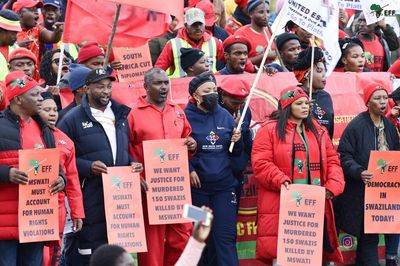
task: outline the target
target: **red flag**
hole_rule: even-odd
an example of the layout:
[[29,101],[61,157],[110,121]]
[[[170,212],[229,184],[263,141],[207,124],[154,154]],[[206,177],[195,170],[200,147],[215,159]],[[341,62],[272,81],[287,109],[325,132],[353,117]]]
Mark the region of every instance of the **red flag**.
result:
[[108,0],[110,1],[133,6],[140,7],[148,9],[166,14],[174,15],[180,22],[183,22],[184,8],[184,1],[180,0],[162,0],[164,1],[156,0]]
[[[116,9],[116,4],[105,0],[70,0],[68,3],[64,27],[63,42],[68,43],[74,43],[78,44],[87,41],[95,41],[106,46],[111,31]],[[120,47],[135,47],[143,45],[150,39],[161,35],[165,33],[170,19],[168,15],[129,5],[122,5],[114,39],[113,46]]]

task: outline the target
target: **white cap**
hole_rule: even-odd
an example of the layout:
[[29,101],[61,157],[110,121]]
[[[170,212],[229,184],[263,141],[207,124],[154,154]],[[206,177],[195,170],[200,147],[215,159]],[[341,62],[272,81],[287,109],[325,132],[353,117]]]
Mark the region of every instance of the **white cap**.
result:
[[191,8],[187,11],[186,12],[184,18],[184,22],[190,26],[195,23],[198,22],[205,24],[205,16],[204,12],[200,9],[196,8]]

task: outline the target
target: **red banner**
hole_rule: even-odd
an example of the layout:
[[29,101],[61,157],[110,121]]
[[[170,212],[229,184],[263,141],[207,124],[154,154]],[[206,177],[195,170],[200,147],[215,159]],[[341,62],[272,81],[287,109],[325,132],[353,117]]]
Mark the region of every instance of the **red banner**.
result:
[[[116,4],[105,0],[70,0],[68,2],[65,20],[63,38],[63,43],[72,43],[79,44],[85,41],[95,41],[106,46],[111,31],[116,10]],[[165,33],[170,19],[168,15],[151,11],[143,8],[126,5],[122,5],[113,43],[113,47],[126,47],[128,43],[130,47],[136,47],[146,44],[148,40],[154,37],[160,36]]]
[[162,0],[164,1],[156,0],[144,0],[146,1],[140,0],[108,0],[110,1],[119,3],[129,5],[140,7],[166,14],[174,15],[179,21],[183,22],[184,6],[184,2],[181,0]]

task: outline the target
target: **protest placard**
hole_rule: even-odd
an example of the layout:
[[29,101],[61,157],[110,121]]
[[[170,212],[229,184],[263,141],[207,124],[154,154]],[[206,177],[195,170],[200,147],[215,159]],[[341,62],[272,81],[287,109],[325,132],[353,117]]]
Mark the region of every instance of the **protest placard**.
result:
[[373,174],[371,181],[366,184],[365,191],[364,216],[364,221],[365,233],[398,233],[400,230],[400,194],[398,193],[400,186],[400,176],[399,172],[400,158],[400,151],[371,151],[368,168],[368,172]]
[[191,204],[190,181],[188,163],[188,152],[187,147],[184,143],[185,139],[166,139],[164,140],[158,140],[144,141],[143,145],[146,181],[149,189],[146,194],[147,198],[149,224],[168,224],[189,222],[182,217],[184,203]]
[[[338,41],[338,37],[339,31],[338,26],[339,20],[339,10],[337,1],[327,0],[320,1],[310,0],[294,1],[296,0],[289,0],[284,3],[282,10],[279,13],[272,27],[273,28],[283,29],[287,22],[291,21],[306,31],[323,41],[323,51],[325,55],[325,62],[327,69],[327,75],[331,74],[336,66],[337,63],[341,56],[341,52]],[[281,25],[276,25],[279,21]]]
[[284,266],[299,265],[322,265],[323,234],[325,202],[325,188],[319,186],[299,184],[293,184],[287,189],[282,185],[281,190],[279,220],[278,239],[278,250],[277,259],[278,265]]
[[59,149],[38,149],[36,150],[19,150],[19,170],[26,172],[29,180],[27,185],[19,185],[18,216],[19,240],[20,243],[36,242],[56,240],[59,240],[58,205],[58,194],[50,195],[50,184],[59,178]]
[[129,165],[125,167],[107,167],[107,174],[102,174],[104,197],[104,203],[106,218],[108,243],[118,245],[126,249],[129,253],[136,252],[147,252],[142,205],[140,181],[140,177],[138,173],[132,173],[132,169]]
[[121,62],[122,68],[117,71],[118,78],[120,82],[142,82],[144,79],[144,75],[146,71],[152,68],[151,58],[148,44],[147,43],[144,45],[139,47],[133,48],[113,48],[113,52],[116,60]]

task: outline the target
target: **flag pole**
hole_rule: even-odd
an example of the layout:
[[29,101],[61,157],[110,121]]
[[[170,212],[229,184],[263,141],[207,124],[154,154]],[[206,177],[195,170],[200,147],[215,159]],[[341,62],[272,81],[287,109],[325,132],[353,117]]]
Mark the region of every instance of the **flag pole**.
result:
[[56,85],[60,82],[61,78],[62,71],[62,67],[64,58],[65,45],[62,41],[60,48],[60,54],[58,68],[57,72],[57,76]]
[[312,35],[312,40],[311,38],[312,43],[311,60],[311,66],[309,82],[309,99],[311,102],[312,98],[312,89],[313,77],[314,67],[315,47],[315,37],[316,36]]
[[[241,127],[247,111],[248,110],[251,98],[257,85],[264,67],[267,57],[268,54],[271,49],[271,48],[273,41],[270,41],[266,49],[261,62],[256,76],[251,88],[248,96],[245,103],[238,125],[236,130],[240,132],[241,131]],[[278,16],[278,22],[276,23],[276,27],[273,33],[272,32],[271,40],[274,40],[278,28],[281,22],[283,16]],[[232,152],[235,143],[231,142],[229,149],[230,152]]]
[[105,57],[103,64],[103,68],[105,68],[107,67],[110,56],[113,40],[115,35],[119,17],[120,12],[121,8],[121,4],[117,4],[117,7],[116,12],[114,18],[111,34],[110,34],[107,46],[107,49]]

